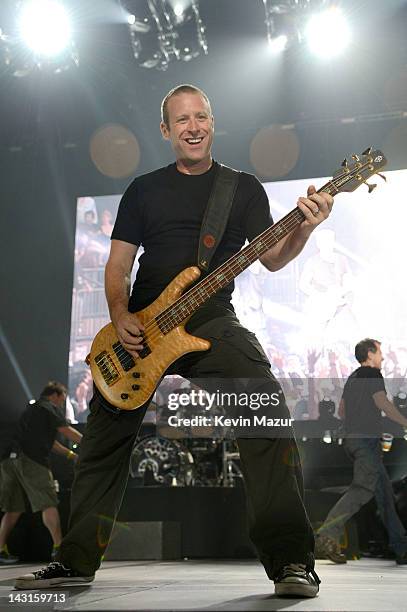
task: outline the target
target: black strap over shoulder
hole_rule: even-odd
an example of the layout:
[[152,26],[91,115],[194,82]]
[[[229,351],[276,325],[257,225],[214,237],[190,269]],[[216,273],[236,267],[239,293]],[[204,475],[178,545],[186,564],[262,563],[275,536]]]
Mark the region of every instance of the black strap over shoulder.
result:
[[208,270],[212,258],[223,236],[230,213],[239,178],[239,172],[229,167],[220,164],[217,170],[212,189],[201,227],[198,252],[198,265],[201,270],[206,271]]

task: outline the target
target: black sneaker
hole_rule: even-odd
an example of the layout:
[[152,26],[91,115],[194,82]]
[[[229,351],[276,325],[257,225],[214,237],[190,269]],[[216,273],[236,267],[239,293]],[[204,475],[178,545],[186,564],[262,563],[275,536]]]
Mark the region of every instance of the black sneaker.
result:
[[94,575],[90,576],[84,576],[73,570],[64,566],[58,562],[52,562],[46,567],[38,571],[26,574],[17,578],[14,585],[16,589],[42,589],[52,587],[56,585],[67,585],[84,583],[88,583],[94,581]]
[[8,565],[15,564],[19,562],[19,559],[8,552],[7,548],[0,550],[0,565]]
[[277,596],[296,597],[315,597],[318,593],[320,580],[319,578],[313,569],[309,569],[305,564],[292,563],[284,566],[279,574],[274,581],[275,585],[275,592]]

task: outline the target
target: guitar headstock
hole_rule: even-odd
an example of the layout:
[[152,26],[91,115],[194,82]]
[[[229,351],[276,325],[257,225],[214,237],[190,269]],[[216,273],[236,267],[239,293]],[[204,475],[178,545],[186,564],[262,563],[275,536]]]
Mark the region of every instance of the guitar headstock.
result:
[[352,163],[345,159],[342,163],[341,168],[336,171],[333,175],[332,183],[335,189],[332,193],[345,192],[351,192],[357,189],[361,184],[365,183],[368,187],[370,194],[377,185],[366,183],[367,179],[376,174],[386,181],[386,178],[378,172],[386,165],[387,160],[382,152],[378,150],[373,150],[371,146],[360,155],[352,154]]

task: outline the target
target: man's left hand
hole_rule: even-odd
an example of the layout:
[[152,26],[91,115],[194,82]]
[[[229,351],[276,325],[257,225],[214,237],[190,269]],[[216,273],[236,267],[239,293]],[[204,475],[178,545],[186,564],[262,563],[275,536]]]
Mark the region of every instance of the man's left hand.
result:
[[310,233],[321,223],[326,219],[327,219],[332,209],[333,203],[334,201],[332,196],[326,192],[317,193],[314,185],[310,185],[307,190],[307,198],[303,197],[300,197],[297,203],[298,206],[305,216],[305,220],[302,222],[300,227]]

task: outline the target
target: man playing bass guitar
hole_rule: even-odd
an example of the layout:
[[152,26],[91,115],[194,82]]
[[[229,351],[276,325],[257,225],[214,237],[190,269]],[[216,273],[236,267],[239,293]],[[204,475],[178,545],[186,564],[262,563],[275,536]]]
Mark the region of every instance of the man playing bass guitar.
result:
[[[195,266],[201,225],[213,182],[219,167],[211,154],[214,124],[210,103],[205,93],[192,85],[183,85],[169,91],[162,104],[161,134],[170,143],[176,156],[175,163],[137,178],[130,184],[121,201],[112,237],[110,256],[106,266],[105,287],[111,318],[119,340],[128,353],[136,358],[143,349],[143,326],[134,314],[152,303],[176,275],[188,266]],[[147,406],[132,411],[118,410],[96,391],[90,405],[90,414],[82,443],[73,489],[69,530],[61,545],[57,563],[17,579],[16,588],[39,588],[92,581],[106,547],[126,488],[130,454]],[[319,580],[314,570],[314,535],[304,507],[302,475],[297,447],[291,427],[287,427],[282,435],[271,431],[268,437],[239,437],[238,443],[248,499],[251,538],[270,580],[274,581],[276,594],[303,597],[315,597],[318,591]],[[187,324],[187,331],[211,342],[210,350],[188,353],[176,361],[167,373],[175,373],[188,378],[251,379],[255,391],[273,393],[280,388],[270,371],[270,364],[255,336],[239,324],[231,305],[232,281],[192,315]],[[209,271],[213,270],[241,249],[246,239],[251,240],[272,224],[267,196],[260,182],[252,175],[241,172],[225,232],[212,260]],[[314,229],[328,217],[333,203],[333,196],[309,186],[307,197],[298,198],[298,206],[305,218],[295,229],[261,256],[261,263],[272,272],[280,269],[300,253]],[[130,297],[130,275],[139,245],[145,247]],[[290,417],[283,396],[274,417]]]

